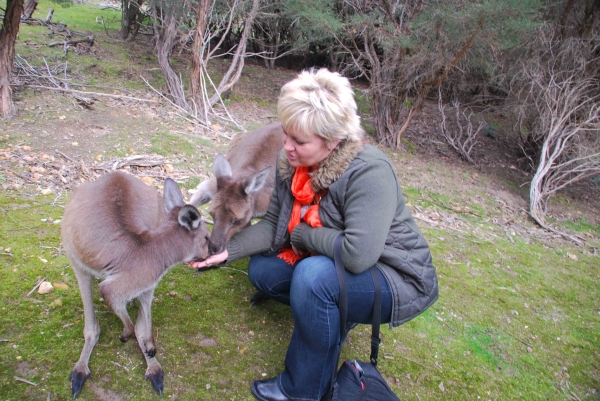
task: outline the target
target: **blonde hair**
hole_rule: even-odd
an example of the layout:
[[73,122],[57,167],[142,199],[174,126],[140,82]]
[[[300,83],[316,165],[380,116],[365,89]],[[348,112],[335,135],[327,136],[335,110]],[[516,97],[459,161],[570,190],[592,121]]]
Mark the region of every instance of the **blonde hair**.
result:
[[349,80],[338,73],[323,68],[318,70],[312,69],[303,71],[293,80],[284,85],[281,90],[278,102],[278,115],[283,128],[298,134],[315,134],[329,142],[336,140],[363,141],[364,131],[360,123],[360,118],[357,114],[357,107]]

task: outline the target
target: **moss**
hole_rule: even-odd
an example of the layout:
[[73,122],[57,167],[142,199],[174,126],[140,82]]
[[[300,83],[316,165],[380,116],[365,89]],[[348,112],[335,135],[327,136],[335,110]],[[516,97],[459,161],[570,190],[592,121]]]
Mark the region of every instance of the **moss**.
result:
[[195,152],[195,148],[193,144],[187,140],[178,136],[165,132],[158,132],[151,137],[152,151],[157,154],[165,156],[176,155],[192,156]]

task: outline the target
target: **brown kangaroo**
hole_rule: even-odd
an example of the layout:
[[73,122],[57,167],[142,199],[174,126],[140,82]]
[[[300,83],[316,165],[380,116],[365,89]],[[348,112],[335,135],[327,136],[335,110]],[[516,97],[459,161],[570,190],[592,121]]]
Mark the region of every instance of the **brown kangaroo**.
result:
[[[115,172],[106,175],[93,182],[81,184],[73,193],[65,208],[61,233],[64,248],[77,278],[84,307],[84,347],[70,377],[74,399],[78,396],[87,378],[91,376],[88,364],[91,353],[99,338],[100,329],[96,319],[92,294],[92,285],[95,276],[103,279],[99,286],[101,296],[125,325],[120,338],[123,343],[135,335],[147,362],[145,378],[150,380],[156,392],[162,395],[163,385],[163,370],[156,358],[156,346],[152,331],[151,306],[155,287],[165,273],[174,265],[197,258],[204,259],[208,254],[209,231],[201,218],[200,212],[193,205],[185,205],[179,188],[173,180],[166,178],[162,200],[158,191],[132,176],[121,172]],[[127,303],[136,298],[140,305],[135,327],[132,322],[126,309]]]
[[278,155],[283,146],[284,133],[280,123],[274,123],[234,137],[228,148],[226,157],[221,154],[216,155],[213,165],[214,176],[200,183],[190,201],[192,205],[199,206],[212,200],[209,211],[214,221],[209,248],[210,254],[218,254],[224,250],[230,238],[250,222],[251,218],[260,217],[264,215],[269,204],[274,184],[275,170]]

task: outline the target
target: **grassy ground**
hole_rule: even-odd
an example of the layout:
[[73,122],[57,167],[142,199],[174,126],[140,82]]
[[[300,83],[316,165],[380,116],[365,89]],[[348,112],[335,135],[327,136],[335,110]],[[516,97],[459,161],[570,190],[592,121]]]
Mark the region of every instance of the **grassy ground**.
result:
[[[555,219],[558,225],[587,239],[587,247],[578,247],[542,233],[519,210],[506,203],[506,193],[519,198],[519,184],[484,175],[472,168],[426,161],[416,152],[393,152],[386,150],[397,166],[407,200],[431,246],[440,281],[440,298],[436,304],[416,319],[392,331],[383,326],[380,369],[401,400],[588,400],[600,398],[600,264],[596,252],[600,227],[581,205],[559,198],[555,203],[571,213]],[[71,98],[54,92],[25,90],[18,93],[19,114],[13,120],[0,123],[1,160],[0,229],[0,400],[44,399],[63,400],[71,398],[69,374],[82,348],[83,311],[76,280],[60,247],[60,218],[70,192],[48,184],[32,184],[32,172],[23,161],[27,145],[39,156],[56,148],[91,165],[135,153],[152,153],[170,157],[183,187],[191,188],[209,171],[210,161],[227,143],[218,136],[202,139],[185,121],[170,114],[165,106],[132,105],[98,101],[93,112],[80,110]],[[251,400],[250,381],[280,373],[294,321],[288,308],[270,301],[250,309],[249,298],[253,291],[246,274],[247,261],[240,261],[224,268],[200,274],[179,265],[166,275],[157,287],[152,319],[158,344],[158,357],[166,373],[164,398],[186,400]],[[17,51],[34,65],[43,65],[42,55],[52,65],[68,62],[69,77],[98,91],[103,87],[143,96],[146,89],[136,73],[145,74],[158,86],[152,48],[116,41],[117,21],[111,24],[107,38],[104,27],[94,22],[100,14],[107,21],[115,21],[114,11],[87,5],[76,5],[69,8],[56,7],[54,20],[64,22],[74,29],[96,31],[95,53],[75,54],[62,58],[62,49],[47,48],[47,27],[22,26]],[[146,400],[159,398],[144,379],[144,359],[134,340],[123,345],[118,339],[122,326],[101,300],[95,287],[96,308],[102,332],[89,364],[93,375],[78,398],[84,400]],[[263,91],[232,93],[231,108],[271,113],[279,76],[262,77]],[[370,327],[360,325],[351,333],[342,357],[368,359]],[[45,296],[31,290],[42,278],[53,283],[57,289]],[[255,66],[242,77],[243,83],[258,74],[270,74]],[[240,113],[247,128],[265,122]],[[51,2],[41,0],[38,13],[44,16]],[[129,309],[135,316],[136,304]]]

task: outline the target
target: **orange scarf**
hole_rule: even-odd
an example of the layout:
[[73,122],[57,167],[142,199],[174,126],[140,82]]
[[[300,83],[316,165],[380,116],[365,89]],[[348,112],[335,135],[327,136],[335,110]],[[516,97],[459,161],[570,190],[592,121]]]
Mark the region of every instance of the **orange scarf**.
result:
[[[318,204],[321,198],[320,194],[315,193],[311,185],[311,178],[309,174],[309,167],[300,166],[296,169],[291,186],[291,191],[294,197],[294,202],[290,220],[288,224],[288,232],[291,234],[293,230],[302,220],[314,228],[318,227],[322,227],[318,212],[319,205]],[[290,248],[284,248],[277,256],[289,264],[293,265],[302,258],[298,255]],[[302,206],[309,206],[302,218],[301,216]]]

